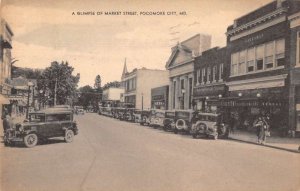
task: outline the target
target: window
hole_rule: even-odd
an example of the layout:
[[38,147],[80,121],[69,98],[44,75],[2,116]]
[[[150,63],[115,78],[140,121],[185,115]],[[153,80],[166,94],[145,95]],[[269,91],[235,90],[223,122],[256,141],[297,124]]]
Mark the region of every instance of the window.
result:
[[273,68],[274,64],[273,57],[274,51],[274,47],[273,42],[269,42],[271,43],[267,43],[265,49],[265,68],[268,69]]
[[284,66],[285,49],[285,40],[283,39],[279,39],[281,40],[278,40],[275,42],[276,44],[275,43],[276,53],[275,57],[276,61],[276,65],[277,67],[282,66]]
[[254,48],[250,48],[252,49],[248,49],[247,54],[247,72],[253,72],[255,68],[254,67],[254,61],[255,55]]
[[181,79],[181,90],[184,89],[184,79]]
[[219,81],[223,79],[223,69],[224,71],[223,67],[223,63],[221,64],[220,64],[219,68],[220,66],[219,73]]
[[215,82],[216,80],[216,76],[217,66],[214,66],[213,68],[212,81]]
[[201,72],[200,69],[198,69],[196,75],[197,86],[199,83],[201,83],[200,72]]
[[233,55],[232,53],[231,60],[231,75],[237,75],[238,73],[238,67],[237,66],[238,62],[238,58],[239,54],[238,56],[239,53],[234,53]]
[[207,69],[207,83],[210,83],[211,75],[211,68],[209,66]]
[[256,50],[256,70],[263,70],[263,65],[264,49],[264,45],[261,45],[257,47]]
[[297,54],[296,52],[297,56],[295,57],[297,57],[297,61],[296,65],[300,65],[300,32],[298,32],[297,37]]
[[246,51],[242,51],[239,53],[239,57],[238,72],[240,74],[244,74],[246,71],[245,59]]
[[204,83],[205,75],[206,71],[205,73],[205,68],[202,68],[202,74],[201,79],[202,79],[201,83]]

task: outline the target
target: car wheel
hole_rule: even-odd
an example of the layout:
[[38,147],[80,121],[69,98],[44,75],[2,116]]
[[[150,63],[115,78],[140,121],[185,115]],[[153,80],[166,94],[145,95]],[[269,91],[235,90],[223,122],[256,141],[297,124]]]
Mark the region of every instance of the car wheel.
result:
[[65,142],[69,143],[73,141],[74,137],[74,132],[71,130],[67,130],[65,134]]
[[26,135],[24,138],[24,143],[26,147],[31,148],[37,145],[38,141],[38,138],[36,134],[31,133],[31,134]]

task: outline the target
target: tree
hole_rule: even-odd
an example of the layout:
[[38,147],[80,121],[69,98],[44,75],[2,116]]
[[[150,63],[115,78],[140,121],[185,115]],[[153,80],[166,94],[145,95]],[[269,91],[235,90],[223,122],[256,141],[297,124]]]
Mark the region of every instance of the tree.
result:
[[[79,73],[75,76],[72,75],[74,68],[70,66],[69,66],[68,62],[63,62],[60,64],[56,61],[55,61],[51,63],[51,66],[46,68],[38,80],[38,90],[44,93],[42,97],[43,101],[48,101],[51,105],[60,104],[66,104],[71,101],[71,102],[75,99],[76,95],[76,91],[80,77]],[[56,104],[55,102],[56,99]]]
[[99,90],[100,88],[101,90],[101,79],[100,75],[97,75],[95,79],[94,88]]
[[121,87],[121,82],[117,81],[112,81],[114,82],[109,82],[107,83],[103,86],[103,90],[107,89],[111,87],[115,87],[116,88]]

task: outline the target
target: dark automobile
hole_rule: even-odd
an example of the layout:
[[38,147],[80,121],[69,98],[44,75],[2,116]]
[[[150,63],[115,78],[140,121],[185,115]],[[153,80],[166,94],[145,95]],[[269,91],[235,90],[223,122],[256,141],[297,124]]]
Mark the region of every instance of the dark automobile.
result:
[[193,110],[176,110],[175,113],[175,124],[174,133],[178,133],[176,132],[180,131],[189,133],[190,129],[191,129],[192,123],[194,112]]
[[163,127],[164,125],[165,112],[164,110],[160,110],[156,109],[158,110],[153,110],[151,111],[150,120],[150,124],[149,124],[150,126],[159,127]]
[[125,117],[124,117],[126,121],[135,122],[135,118],[134,114],[135,108],[126,108],[125,113]]
[[112,107],[111,110],[111,114],[113,118],[118,118],[118,109],[120,108],[116,107]]
[[126,108],[119,108],[117,111],[117,113],[118,117],[116,117],[120,120],[125,120],[126,118],[125,113],[126,115]]
[[150,123],[151,110],[142,110],[141,115],[141,119],[140,124],[143,125],[149,125]]
[[223,138],[228,138],[229,130],[229,129],[228,125],[223,122],[223,117],[221,114],[205,113],[197,113],[195,116],[191,131],[192,136],[195,138],[199,135],[203,135],[207,137],[213,137],[214,139]]
[[48,138],[57,137],[63,137],[67,143],[72,142],[74,138],[74,135],[78,135],[78,130],[76,122],[73,119],[73,112],[69,110],[66,110],[51,108],[45,110],[32,113],[29,114],[29,119],[20,124],[16,124],[16,126],[9,129],[5,131],[4,140],[5,145],[8,145],[12,143],[19,142],[23,142],[26,147],[32,147],[36,146],[39,140],[44,140]]
[[163,129],[166,131],[171,131],[172,129],[172,132],[175,128],[175,111],[172,111],[169,110],[165,111],[165,116],[163,122]]
[[142,120],[142,116],[141,118],[142,112],[142,110],[140,110],[136,109],[133,113],[135,121],[135,123],[140,123]]

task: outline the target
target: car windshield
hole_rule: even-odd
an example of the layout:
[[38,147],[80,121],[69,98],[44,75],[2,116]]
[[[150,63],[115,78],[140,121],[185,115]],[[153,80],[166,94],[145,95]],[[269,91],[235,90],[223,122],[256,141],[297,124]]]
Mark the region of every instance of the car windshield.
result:
[[41,114],[30,114],[29,117],[29,121],[32,122],[44,122],[45,120],[45,115]]
[[175,113],[173,112],[166,112],[165,115],[167,117],[171,117],[171,118],[175,116]]
[[164,113],[162,112],[157,112],[156,115],[156,117],[164,117]]
[[198,115],[199,119],[202,120],[206,121],[215,122],[217,121],[217,117],[216,116],[202,115]]

